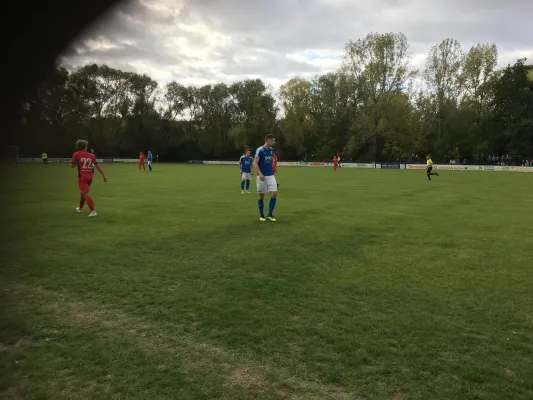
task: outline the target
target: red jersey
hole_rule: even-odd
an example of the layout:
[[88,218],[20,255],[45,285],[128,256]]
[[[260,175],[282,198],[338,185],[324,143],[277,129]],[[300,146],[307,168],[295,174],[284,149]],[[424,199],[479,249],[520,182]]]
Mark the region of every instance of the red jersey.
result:
[[273,173],[276,173],[277,167],[277,156],[275,155],[273,155],[272,160],[272,169]]
[[338,160],[337,157],[334,157],[333,160],[333,164],[337,165],[338,164]]
[[140,154],[139,158],[140,160],[141,165],[143,162],[144,164],[145,156],[144,154]]
[[78,171],[78,177],[87,180],[93,180],[93,175],[92,171],[93,165],[97,165],[97,161],[94,154],[81,150],[83,151],[76,151],[73,155],[71,160],[71,164],[76,164]]

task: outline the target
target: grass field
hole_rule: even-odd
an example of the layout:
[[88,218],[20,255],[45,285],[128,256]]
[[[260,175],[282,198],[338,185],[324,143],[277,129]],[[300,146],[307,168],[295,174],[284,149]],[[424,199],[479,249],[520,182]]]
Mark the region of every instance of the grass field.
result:
[[153,173],[137,173],[135,165],[103,164],[110,182],[95,181],[92,191],[99,216],[93,219],[74,213],[78,200],[75,172],[63,164],[4,166],[1,191],[3,260],[0,269],[0,399],[17,399],[525,399],[533,399],[533,173],[445,172],[429,183],[421,171],[332,169],[280,167],[277,223],[259,223],[255,195],[241,196],[237,167],[157,165]]

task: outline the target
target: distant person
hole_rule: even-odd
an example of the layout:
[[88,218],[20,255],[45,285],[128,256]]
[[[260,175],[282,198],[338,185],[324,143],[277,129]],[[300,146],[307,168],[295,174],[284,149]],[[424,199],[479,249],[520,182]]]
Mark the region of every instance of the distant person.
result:
[[150,150],[148,152],[147,159],[149,171],[152,171],[152,162],[153,156]]
[[[241,194],[250,194],[249,187],[250,187],[250,183],[252,179],[252,169],[253,159],[251,156],[251,150],[246,148],[244,155],[240,157],[239,163],[241,179]],[[244,189],[246,185],[246,190]]]
[[428,179],[429,180],[431,180],[431,176],[433,175],[438,176],[438,173],[434,173],[432,172],[433,168],[433,162],[429,154],[426,157],[426,166],[427,164],[426,171]]
[[277,183],[272,168],[272,160],[274,153],[275,136],[271,134],[266,136],[264,145],[256,149],[253,166],[257,174],[258,207],[260,215],[260,221],[266,221],[264,214],[264,196],[267,192],[271,196],[269,204],[269,209],[267,219],[272,222],[277,222],[273,214],[276,205],[277,193]]
[[42,154],[42,158],[43,164],[47,165],[48,163],[48,156],[46,152],[43,152]]
[[86,140],[78,140],[76,143],[76,147],[77,151],[73,154],[70,165],[72,169],[77,165],[78,173],[78,184],[80,191],[80,200],[79,207],[75,208],[78,213],[82,212],[85,203],[86,201],[91,212],[90,212],[89,217],[95,217],[97,215],[92,198],[90,194],[90,188],[93,178],[92,169],[94,164],[102,176],[105,183],[107,179],[102,169],[98,164],[94,154],[87,151],[88,143]]
[[140,152],[139,157],[139,172],[141,172],[141,168],[144,170],[142,171],[146,171],[145,162],[145,156],[143,152]]
[[[96,160],[95,153],[94,149],[91,149],[91,153],[95,158]],[[93,164],[92,171],[93,177],[95,174],[95,168]]]
[[[272,158],[272,164],[273,174],[275,175],[277,172],[277,167],[278,159],[276,154],[274,154]],[[279,184],[276,178],[276,184],[279,189]]]
[[337,156],[334,156],[332,162],[333,162],[333,166],[334,172],[336,172],[338,165],[338,160]]
[[337,154],[338,167],[340,168],[341,166],[341,158],[339,154]]

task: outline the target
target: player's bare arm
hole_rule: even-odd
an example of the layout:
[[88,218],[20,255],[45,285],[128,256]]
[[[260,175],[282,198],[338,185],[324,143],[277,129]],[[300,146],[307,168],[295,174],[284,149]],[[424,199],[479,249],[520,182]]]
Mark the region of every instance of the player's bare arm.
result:
[[99,164],[95,164],[96,169],[99,171],[103,178],[104,182],[107,182],[107,179],[102,168],[101,168]]
[[264,181],[264,176],[261,172],[258,166],[259,161],[259,157],[254,157],[254,159],[253,166],[256,171],[258,174],[261,181]]

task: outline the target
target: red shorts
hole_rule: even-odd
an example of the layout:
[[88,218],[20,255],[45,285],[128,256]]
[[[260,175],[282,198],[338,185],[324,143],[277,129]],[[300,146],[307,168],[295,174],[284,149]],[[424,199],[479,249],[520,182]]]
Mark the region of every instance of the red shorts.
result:
[[84,194],[89,193],[89,189],[91,184],[92,184],[92,179],[84,178],[78,178],[78,185],[80,190],[80,194]]
[[146,163],[144,161],[140,161],[139,164],[139,165],[143,165]]

